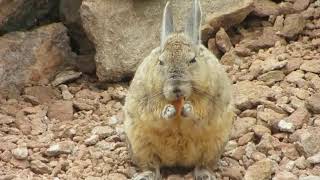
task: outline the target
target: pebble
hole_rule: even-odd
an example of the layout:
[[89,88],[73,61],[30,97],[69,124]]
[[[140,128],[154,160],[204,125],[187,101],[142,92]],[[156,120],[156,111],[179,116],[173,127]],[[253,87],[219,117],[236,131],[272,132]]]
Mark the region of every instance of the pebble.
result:
[[21,160],[27,159],[28,155],[28,149],[25,147],[18,147],[20,148],[13,149],[12,152],[13,155],[16,159]]

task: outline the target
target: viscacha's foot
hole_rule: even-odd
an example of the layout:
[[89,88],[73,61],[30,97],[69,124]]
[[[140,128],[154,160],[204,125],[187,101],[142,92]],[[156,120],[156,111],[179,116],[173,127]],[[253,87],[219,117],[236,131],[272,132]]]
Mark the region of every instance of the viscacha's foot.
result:
[[208,170],[207,169],[195,168],[194,173],[194,179],[197,180],[216,180],[215,176]]

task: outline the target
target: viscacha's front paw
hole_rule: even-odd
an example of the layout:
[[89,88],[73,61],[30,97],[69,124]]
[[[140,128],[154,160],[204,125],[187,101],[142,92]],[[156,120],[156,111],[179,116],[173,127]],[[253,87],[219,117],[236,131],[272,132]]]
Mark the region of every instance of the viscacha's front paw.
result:
[[161,115],[164,119],[169,120],[173,119],[176,115],[177,112],[176,111],[175,107],[173,105],[169,104],[167,104],[164,108]]
[[182,110],[181,115],[186,118],[190,118],[194,117],[194,115],[193,106],[189,103],[185,103],[183,106]]

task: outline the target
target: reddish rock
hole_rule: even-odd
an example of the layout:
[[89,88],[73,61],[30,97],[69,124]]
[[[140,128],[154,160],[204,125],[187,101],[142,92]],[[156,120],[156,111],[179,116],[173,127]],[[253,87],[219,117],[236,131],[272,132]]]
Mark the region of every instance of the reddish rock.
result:
[[228,35],[223,28],[219,28],[221,29],[216,33],[216,43],[218,48],[224,53],[230,50],[233,46]]
[[284,21],[284,26],[282,32],[281,30],[281,35],[282,35],[287,38],[291,39],[295,37],[300,33],[302,32],[305,26],[306,22],[302,15],[300,14],[289,14],[291,15],[287,15]]
[[51,119],[56,119],[62,121],[71,121],[73,118],[73,105],[72,101],[66,101],[58,100],[60,101],[56,101],[49,105],[48,113],[48,117]]

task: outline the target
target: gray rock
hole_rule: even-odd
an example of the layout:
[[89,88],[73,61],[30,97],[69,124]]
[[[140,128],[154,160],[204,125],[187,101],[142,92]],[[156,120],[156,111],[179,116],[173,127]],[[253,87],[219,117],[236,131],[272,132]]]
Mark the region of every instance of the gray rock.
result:
[[264,160],[259,161],[250,166],[247,170],[244,177],[244,180],[264,180],[271,179],[271,176],[273,172],[273,168],[272,161],[268,159],[264,159]]
[[290,133],[294,132],[295,129],[293,123],[285,121],[286,120],[280,120],[278,123],[278,127],[280,131],[285,132],[292,132]]
[[[88,0],[84,0],[81,5],[80,12],[81,19],[85,30],[90,40],[94,43],[96,50],[95,58],[97,75],[101,81],[117,81],[133,75],[139,63],[150,53],[153,48],[159,46],[160,27],[163,8],[166,1],[151,0],[143,1],[122,0],[119,4],[119,0],[111,0],[107,1],[101,0],[94,1]],[[224,1],[216,0],[202,0],[201,4],[203,12],[203,24],[208,24],[203,26],[202,37],[206,41],[208,37],[208,33],[217,32],[220,27],[228,28],[243,21],[246,16],[253,10],[253,0],[228,0]],[[185,18],[191,6],[191,0],[184,1],[176,0],[172,0],[171,3],[174,14],[174,20],[177,30],[181,30],[185,23]]]
[[18,147],[20,148],[13,149],[12,152],[13,155],[16,159],[21,160],[27,159],[28,155],[28,149],[25,147]]
[[48,156],[56,156],[62,154],[69,154],[73,152],[74,147],[74,143],[70,141],[63,141],[65,142],[60,142],[56,144],[51,145],[47,150],[46,153]]
[[318,143],[320,138],[320,128],[318,127],[308,127],[305,129],[300,129],[296,131],[290,136],[290,140],[294,142],[295,142],[297,150],[301,153],[307,157],[310,157],[314,155],[320,151],[320,143]]
[[320,152],[318,152],[318,153],[308,158],[307,159],[308,162],[312,164],[316,164],[320,163]]
[[33,160],[32,162],[31,160],[30,168],[34,173],[41,174],[50,174],[52,170],[51,168],[44,163],[39,160]]
[[291,14],[287,15],[284,21],[284,26],[282,32],[281,30],[281,35],[282,35],[287,38],[293,38],[297,35],[302,32],[305,26],[306,22],[302,15],[300,14]]
[[64,83],[72,81],[78,78],[82,75],[82,72],[76,72],[72,70],[67,70],[69,71],[65,71],[58,73],[60,74],[57,74],[55,78],[52,82],[51,84],[54,86],[57,86]]
[[91,145],[95,145],[99,140],[99,135],[94,134],[94,135],[91,136],[84,141],[85,144],[89,146]]
[[107,126],[98,126],[94,128],[91,133],[97,135],[102,139],[110,136],[114,134],[114,130],[111,127]]
[[315,94],[313,95],[309,98],[307,100],[307,104],[306,104],[308,109],[312,111],[314,113],[319,114],[320,112],[320,94]]

